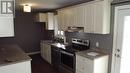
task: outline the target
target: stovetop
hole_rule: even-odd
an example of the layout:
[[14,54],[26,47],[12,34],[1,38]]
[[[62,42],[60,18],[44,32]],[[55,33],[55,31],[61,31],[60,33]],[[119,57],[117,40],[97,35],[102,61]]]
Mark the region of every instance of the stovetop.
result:
[[68,52],[73,53],[85,50],[90,49],[88,47],[79,45],[70,45],[68,46],[64,47],[66,48],[60,48],[63,50]]
[[59,43],[51,44],[61,49],[62,50],[72,53],[79,52],[79,51],[88,50],[90,46],[90,41],[88,40],[84,40],[72,38],[72,43],[67,45]]
[[69,46],[67,46],[63,49],[66,51],[74,53],[77,52],[85,50],[88,50],[90,47],[90,41],[88,40],[80,39],[72,38],[72,44]]

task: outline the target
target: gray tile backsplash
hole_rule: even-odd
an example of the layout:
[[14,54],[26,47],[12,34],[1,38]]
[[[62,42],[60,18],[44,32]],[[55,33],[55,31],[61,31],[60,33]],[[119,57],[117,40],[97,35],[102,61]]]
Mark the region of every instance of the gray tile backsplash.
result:
[[84,39],[89,39],[90,41],[90,48],[96,48],[96,42],[99,42],[99,48],[104,49],[108,51],[108,53],[110,53],[112,48],[112,35],[110,34],[97,34],[83,33],[74,33],[66,32],[67,42],[71,43],[71,38],[75,38]]
[[110,34],[97,34],[83,33],[73,33],[67,32],[65,33],[67,38],[67,40],[70,44],[71,42],[71,38],[87,39],[91,40],[90,41],[90,48],[96,48],[96,43],[98,40],[99,44],[99,49],[103,49],[101,50],[109,54],[109,64],[108,73],[110,73],[111,69],[111,57],[112,53],[111,55],[112,51],[112,47],[113,43],[112,44],[113,40],[113,25],[111,26],[111,30]]

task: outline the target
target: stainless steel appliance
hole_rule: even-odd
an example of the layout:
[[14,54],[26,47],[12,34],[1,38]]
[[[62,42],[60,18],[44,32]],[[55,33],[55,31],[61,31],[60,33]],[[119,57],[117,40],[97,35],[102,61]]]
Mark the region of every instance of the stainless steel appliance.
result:
[[72,53],[62,50],[60,51],[61,55],[60,62],[61,62],[60,67],[61,72],[69,73],[73,73],[74,72],[74,68],[75,66],[74,65],[75,55]]
[[51,49],[51,64],[52,64],[54,68],[58,70],[59,69],[60,61],[60,50],[57,46],[53,46],[52,44]]
[[70,32],[84,32],[84,27],[68,27],[67,31]]
[[90,41],[88,40],[77,39],[73,38],[72,41],[72,45],[70,46],[66,46],[65,48],[61,48],[60,53],[60,68],[59,66],[60,69],[59,70],[63,73],[74,73],[75,71],[75,52],[77,52],[89,49],[90,43]]

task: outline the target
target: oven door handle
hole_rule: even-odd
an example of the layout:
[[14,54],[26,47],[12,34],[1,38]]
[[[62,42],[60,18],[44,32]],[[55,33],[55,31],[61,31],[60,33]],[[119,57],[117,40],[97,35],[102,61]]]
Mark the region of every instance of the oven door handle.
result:
[[62,53],[70,56],[74,56],[74,54],[64,51],[59,51]]

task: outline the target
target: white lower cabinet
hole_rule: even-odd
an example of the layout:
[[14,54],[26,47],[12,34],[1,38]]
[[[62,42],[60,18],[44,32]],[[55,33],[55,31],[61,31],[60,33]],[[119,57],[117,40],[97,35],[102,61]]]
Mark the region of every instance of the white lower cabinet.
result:
[[41,55],[43,59],[47,61],[47,62],[51,64],[51,45],[45,42],[42,42],[41,45]]
[[93,73],[93,61],[78,55],[76,55],[76,73]]
[[79,55],[76,55],[76,73],[107,73],[108,63],[108,56],[104,56],[100,58],[94,59],[93,60]]
[[30,61],[24,61],[26,62],[21,62],[14,64],[7,65],[3,66],[0,67],[0,73],[31,73],[31,65]]

